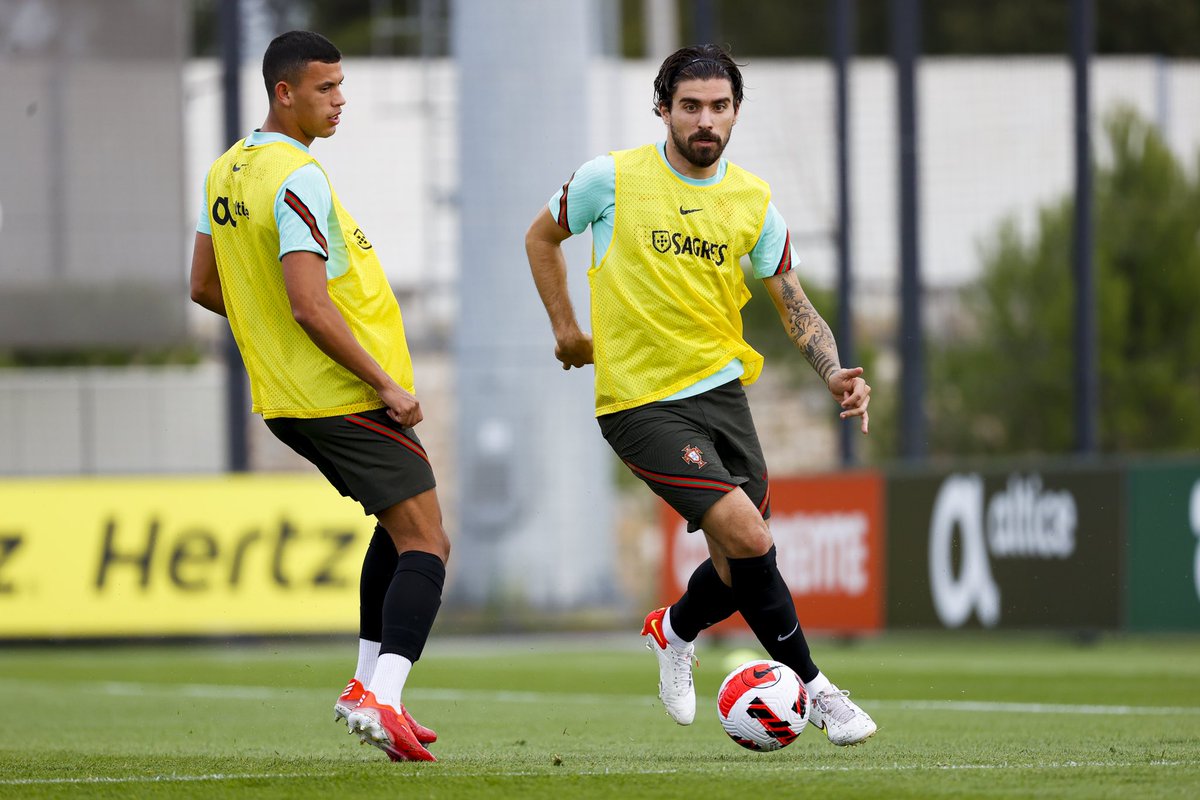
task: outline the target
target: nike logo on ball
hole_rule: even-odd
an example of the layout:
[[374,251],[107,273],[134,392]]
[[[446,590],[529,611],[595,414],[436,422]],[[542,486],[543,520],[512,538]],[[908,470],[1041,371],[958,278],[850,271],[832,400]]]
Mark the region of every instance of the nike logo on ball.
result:
[[792,631],[785,635],[777,636],[777,640],[781,642],[789,638],[797,632],[799,626],[797,621],[796,625]]

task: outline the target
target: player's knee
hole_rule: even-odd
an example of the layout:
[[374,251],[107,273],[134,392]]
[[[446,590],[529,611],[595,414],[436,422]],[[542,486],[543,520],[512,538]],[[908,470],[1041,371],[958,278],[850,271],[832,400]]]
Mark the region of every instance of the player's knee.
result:
[[731,558],[750,558],[764,555],[770,550],[774,543],[769,530],[765,525],[759,526],[749,526],[739,531],[726,546],[726,551]]
[[419,548],[437,555],[444,563],[448,563],[451,547],[450,540],[440,524],[430,529],[421,532]]

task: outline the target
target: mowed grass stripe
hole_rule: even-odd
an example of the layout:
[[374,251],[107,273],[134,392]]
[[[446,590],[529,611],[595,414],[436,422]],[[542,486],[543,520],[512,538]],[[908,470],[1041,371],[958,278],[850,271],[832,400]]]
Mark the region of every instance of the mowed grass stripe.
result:
[[[1152,800],[1194,797],[1200,782],[1200,637],[1117,639],[1080,647],[1041,638],[899,637],[821,647],[821,665],[879,721],[881,733],[859,748],[833,748],[815,727],[780,753],[758,754],[738,748],[721,731],[712,708],[718,683],[741,651],[707,650],[695,677],[702,719],[686,729],[670,722],[656,696],[655,659],[632,643],[610,642],[612,649],[556,648],[554,641],[497,640],[486,659],[431,654],[404,694],[420,718],[438,729],[437,764],[394,764],[332,723],[334,700],[354,662],[351,642],[151,647],[48,647],[0,649],[0,707],[10,710],[0,726],[0,800],[107,799],[117,797],[294,800],[348,796],[448,797],[457,800],[659,800],[666,796],[737,800],[752,796],[886,797],[891,800],[1039,797],[1072,800],[1130,797]],[[1084,661],[1115,666],[1112,674],[1067,674]],[[981,679],[975,667],[992,657],[998,673]],[[932,666],[924,673],[911,669],[917,659]],[[26,724],[31,715],[54,724]],[[1039,667],[1047,678],[1025,677]]]
[[176,775],[96,776],[76,778],[32,778],[0,779],[0,785],[16,786],[116,784],[208,782],[250,780],[290,780],[317,777],[312,773],[269,773],[267,774],[226,774]]
[[[0,688],[18,686],[25,689],[64,691],[70,688],[78,692],[119,696],[176,696],[217,700],[241,701],[258,699],[323,698],[330,695],[330,691],[307,688],[281,689],[277,687],[200,684],[178,684],[131,682],[82,682],[71,685],[0,680]],[[948,700],[878,700],[868,700],[870,708],[910,711],[991,713],[1112,715],[1117,716],[1200,716],[1200,707],[1171,707],[1091,704],[1060,704]],[[539,703],[585,705],[625,704],[635,706],[653,705],[657,700],[651,695],[604,694],[496,690],[434,689],[414,687],[406,690],[406,697],[433,702],[454,702],[535,704]]]
[[[780,772],[842,773],[869,772],[902,772],[919,770],[956,771],[1012,770],[1033,771],[1051,771],[1101,768],[1114,769],[1139,767],[1166,768],[1200,766],[1200,760],[1190,761],[1151,760],[1147,761],[1114,761],[1075,761],[1018,763],[1010,762],[962,764],[884,764],[858,763],[851,765],[760,764],[755,766],[755,771],[763,773]],[[90,784],[121,784],[288,780],[328,777],[326,773],[295,773],[174,775],[99,776],[78,778],[34,778],[0,779],[0,785],[19,786]],[[679,769],[623,769],[618,767],[601,770],[575,770],[568,768],[556,770],[562,774],[577,776],[615,775],[638,776],[677,774]],[[521,770],[522,771],[446,772],[441,776],[446,780],[503,777],[534,777],[547,775],[545,771]],[[395,778],[416,777],[415,773],[396,771]]]

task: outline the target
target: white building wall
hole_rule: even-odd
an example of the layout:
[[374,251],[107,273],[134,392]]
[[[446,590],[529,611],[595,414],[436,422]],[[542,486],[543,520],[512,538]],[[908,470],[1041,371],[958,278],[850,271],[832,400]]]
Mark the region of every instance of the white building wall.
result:
[[[978,244],[1004,215],[1015,214],[1026,226],[1034,221],[1036,207],[1072,190],[1072,78],[1068,59],[1048,57],[927,58],[918,71],[923,273],[929,287],[956,286],[970,281],[979,273]],[[457,168],[453,145],[456,125],[455,68],[451,61],[348,59],[345,65],[348,106],[337,136],[314,144],[313,151],[332,176],[336,189],[373,240],[393,281],[399,288],[452,287],[459,273],[455,246]],[[810,279],[833,283],[834,161],[832,69],[827,62],[763,59],[744,67],[747,97],[726,155],[769,181]],[[865,293],[892,293],[897,282],[894,76],[889,60],[858,58],[851,70],[851,119],[855,270]],[[1193,166],[1200,143],[1200,62],[1127,57],[1095,59],[1092,106],[1098,118],[1126,103],[1160,126],[1175,152]],[[655,62],[597,60],[586,88],[592,104],[590,151],[598,153],[663,139],[662,122],[650,112]],[[217,63],[197,60],[186,68],[187,176],[196,189],[187,206],[194,219],[206,166],[221,150]],[[263,121],[266,97],[256,67],[248,65],[243,84],[243,126],[247,131]],[[496,159],[539,159],[538,131],[530,130],[525,151],[496,153]],[[558,186],[549,184],[538,196],[511,198],[533,212]],[[555,165],[565,181],[578,164]],[[1096,122],[1093,137],[1101,158],[1102,132]],[[495,247],[519,244],[523,229]],[[495,113],[504,114],[504,98],[497,98]]]
[[224,371],[216,364],[193,366],[0,370],[0,475],[211,473],[222,470],[225,464]]
[[[923,269],[927,288],[967,284],[979,274],[978,246],[1004,214],[1013,214],[1029,230],[1038,206],[1072,190],[1071,74],[1066,58],[925,59],[918,70]],[[333,140],[316,142],[314,151],[333,177],[336,189],[372,239],[394,284],[406,297],[405,315],[418,341],[427,327],[444,331],[456,322],[457,241],[456,70],[450,61],[347,59],[345,122]],[[0,370],[0,475],[112,472],[212,472],[225,466],[223,371],[215,365],[121,370]],[[788,220],[806,279],[831,285],[834,277],[832,71],[825,62],[760,60],[745,67],[747,97],[727,155],[772,182],[775,203]],[[852,69],[853,242],[859,309],[890,316],[897,282],[893,72],[885,59],[858,59]],[[1099,117],[1123,102],[1160,125],[1169,144],[1193,171],[1200,166],[1200,62],[1144,58],[1098,58],[1093,77],[1093,107]],[[650,111],[654,63],[596,61],[585,89],[592,104],[589,149],[596,153],[662,138],[662,124]],[[184,79],[186,219],[196,219],[207,164],[222,150],[218,63],[199,59],[186,65]],[[243,127],[248,131],[262,122],[266,97],[256,65],[247,65],[243,80]],[[533,214],[557,187],[553,183],[510,202]],[[221,331],[225,321],[196,307],[191,321],[199,335]],[[525,151],[496,153],[496,159],[539,159],[538,132],[531,129]],[[191,223],[179,235],[178,268],[186,274],[192,241]],[[453,381],[425,381],[437,387],[439,408],[451,408]],[[494,248],[520,248],[522,228]],[[551,164],[564,182],[578,164]],[[582,280],[587,256],[574,258],[575,281]],[[1103,138],[1098,125],[1092,137],[1103,160]],[[496,99],[495,113],[504,114],[503,98]],[[523,270],[511,280],[529,282]]]

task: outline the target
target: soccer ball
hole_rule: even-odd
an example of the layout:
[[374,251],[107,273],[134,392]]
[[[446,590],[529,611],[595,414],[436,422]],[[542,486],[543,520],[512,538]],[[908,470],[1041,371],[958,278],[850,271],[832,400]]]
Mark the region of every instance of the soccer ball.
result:
[[782,663],[762,659],[744,663],[733,670],[722,683],[718,693],[718,714],[723,728],[732,740],[745,748],[757,751],[773,751],[785,747],[798,737],[808,722],[810,713],[809,698],[802,681],[794,671]]

